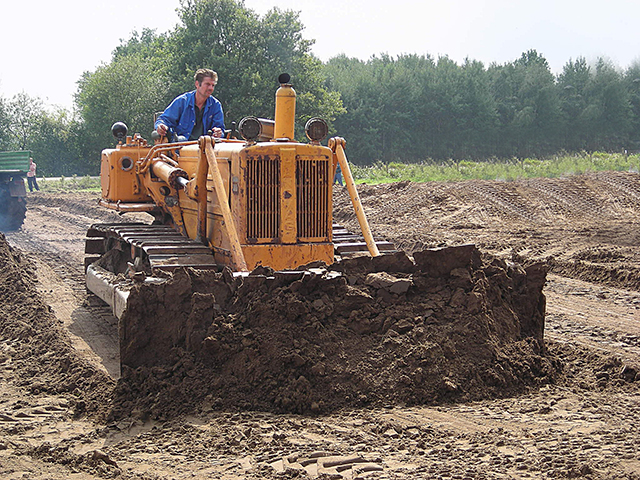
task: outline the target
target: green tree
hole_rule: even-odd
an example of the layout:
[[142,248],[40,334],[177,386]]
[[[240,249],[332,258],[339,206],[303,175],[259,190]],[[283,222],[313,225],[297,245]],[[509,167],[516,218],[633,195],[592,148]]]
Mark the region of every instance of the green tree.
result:
[[587,106],[586,90],[591,80],[591,70],[584,57],[578,57],[575,61],[571,60],[563,67],[562,73],[558,76],[557,85],[561,104],[562,118],[561,127],[563,148],[569,151],[579,151],[587,148],[586,122],[584,113]]
[[6,104],[6,116],[8,120],[5,127],[8,134],[8,148],[14,150],[26,150],[31,142],[36,132],[37,125],[44,112],[44,108],[42,100],[37,97],[31,97],[25,93],[21,92],[13,96]]
[[328,87],[340,90],[348,113],[336,121],[340,134],[348,137],[350,157],[358,163],[371,163],[377,160],[424,161],[433,158],[437,159],[478,157],[491,151],[497,118],[496,109],[491,93],[487,73],[481,62],[466,61],[462,67],[445,56],[435,61],[429,56],[403,55],[396,58],[385,55],[364,62],[341,55],[330,60],[325,67]]
[[10,134],[9,130],[10,122],[10,117],[8,111],[7,101],[2,97],[0,97],[0,151],[9,150],[10,140]]
[[628,140],[631,124],[631,105],[629,99],[629,94],[625,87],[622,74],[607,60],[600,58],[596,63],[593,75],[585,88],[585,95],[587,104],[582,116],[587,137],[587,148],[592,151],[599,149],[611,150],[624,148]]
[[561,142],[558,131],[561,119],[560,103],[554,77],[550,70],[547,60],[534,49],[523,53],[519,59],[503,66],[492,65],[489,70],[493,94],[495,99],[500,124],[497,151],[498,156],[515,156],[521,158],[548,154],[556,150]]
[[385,139],[390,139],[391,134],[384,131],[392,125],[384,119],[385,106],[380,102],[383,96],[383,84],[381,80],[383,73],[386,57],[379,59],[374,58],[367,62],[341,55],[330,60],[324,68],[327,88],[339,90],[341,94],[347,113],[338,118],[335,123],[336,129],[339,135],[347,139],[347,154],[350,161],[362,164],[369,164],[377,160],[384,159]]
[[640,62],[634,62],[627,70],[624,77],[624,82],[629,95],[629,99],[631,111],[630,130],[629,134],[630,138],[629,147],[634,151],[640,151]]
[[82,140],[85,136],[78,121],[74,119],[68,110],[59,108],[52,111],[45,111],[35,127],[35,133],[29,145],[38,166],[38,174],[50,176],[70,176],[74,174],[83,175],[88,174],[95,175],[98,171],[94,162],[88,161],[81,148]]
[[85,72],[79,82],[79,86],[75,98],[83,123],[81,130],[84,137],[84,151],[96,167],[100,163],[100,151],[114,142],[110,128],[117,121],[121,121],[128,125],[130,134],[139,133],[148,139],[153,128],[154,112],[163,111],[168,88],[168,80],[152,68],[152,64],[146,61],[141,53],[136,53],[120,56],[110,63],[99,67],[93,72]]

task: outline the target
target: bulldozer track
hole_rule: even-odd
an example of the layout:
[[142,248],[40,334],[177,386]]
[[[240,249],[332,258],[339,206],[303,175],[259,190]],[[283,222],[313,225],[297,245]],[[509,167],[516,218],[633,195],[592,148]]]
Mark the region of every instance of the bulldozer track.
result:
[[217,269],[221,268],[215,261],[211,250],[203,244],[183,236],[169,225],[128,224],[94,224],[89,228],[85,242],[85,266],[99,259],[101,255],[113,248],[124,250],[127,244],[131,250],[131,259],[140,258],[148,261],[152,272],[160,270],[171,271],[181,267],[192,267],[200,269]]
[[[152,271],[171,271],[181,267],[188,267],[211,270],[219,270],[223,267],[215,261],[212,250],[198,241],[185,237],[168,225],[152,225],[141,223],[117,223],[115,224],[94,224],[88,229],[85,241],[85,268],[113,248],[124,251],[129,248],[132,261],[137,258],[147,261]],[[333,238],[335,253],[339,258],[346,257],[369,251],[363,236],[352,233],[340,224],[333,224]],[[387,241],[376,241],[376,245],[381,252],[390,253],[397,251],[395,245]]]
[[[343,226],[339,224],[333,224],[333,239],[335,255],[343,257],[362,252],[367,252],[368,248],[366,243],[361,235],[354,234],[348,230]],[[397,249],[393,243],[386,241],[376,241],[375,243],[379,250],[388,253],[395,252]]]

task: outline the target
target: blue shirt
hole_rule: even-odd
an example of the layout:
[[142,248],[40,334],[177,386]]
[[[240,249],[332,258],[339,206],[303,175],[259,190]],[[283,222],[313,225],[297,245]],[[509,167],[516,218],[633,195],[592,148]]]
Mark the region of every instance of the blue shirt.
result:
[[[175,134],[189,138],[195,124],[196,117],[195,112],[195,96],[196,90],[182,94],[175,98],[171,103],[158,118],[155,124],[156,129],[161,123],[167,126],[169,130]],[[221,128],[224,133],[224,117],[221,104],[215,97],[211,96],[205,101],[203,116],[203,133],[207,132],[215,127]]]

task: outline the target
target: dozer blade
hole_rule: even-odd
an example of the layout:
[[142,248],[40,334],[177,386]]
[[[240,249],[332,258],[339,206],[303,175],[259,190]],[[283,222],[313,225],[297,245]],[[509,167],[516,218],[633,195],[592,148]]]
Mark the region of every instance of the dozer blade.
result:
[[89,264],[86,270],[86,288],[97,296],[110,306],[114,316],[120,319],[125,309],[129,292],[122,280],[118,280],[117,276],[110,272],[94,264]]

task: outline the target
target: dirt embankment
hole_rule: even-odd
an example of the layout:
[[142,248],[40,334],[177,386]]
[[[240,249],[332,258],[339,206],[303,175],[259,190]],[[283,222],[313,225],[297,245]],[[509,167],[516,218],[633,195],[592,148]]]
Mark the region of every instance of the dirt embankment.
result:
[[0,334],[2,338],[0,360],[4,366],[3,372],[19,386],[23,386],[34,394],[70,394],[71,406],[76,415],[89,414],[95,416],[103,416],[115,382],[76,353],[72,346],[68,336],[37,291],[33,265],[24,259],[20,253],[8,245],[4,236],[0,234],[0,317]]
[[510,394],[551,380],[558,372],[558,363],[545,354],[543,338],[545,300],[542,292],[547,268],[538,264],[525,268],[490,257],[483,258],[473,245],[415,252],[415,263],[404,254],[374,258],[359,257],[313,273],[281,274],[262,268],[243,278],[193,271],[178,271],[162,286],[142,284],[130,294],[127,311],[121,321],[121,361],[130,367],[123,372],[116,399],[127,415],[133,408],[154,419],[208,402],[208,407],[306,413],[331,411],[348,406],[422,404],[489,398]]

